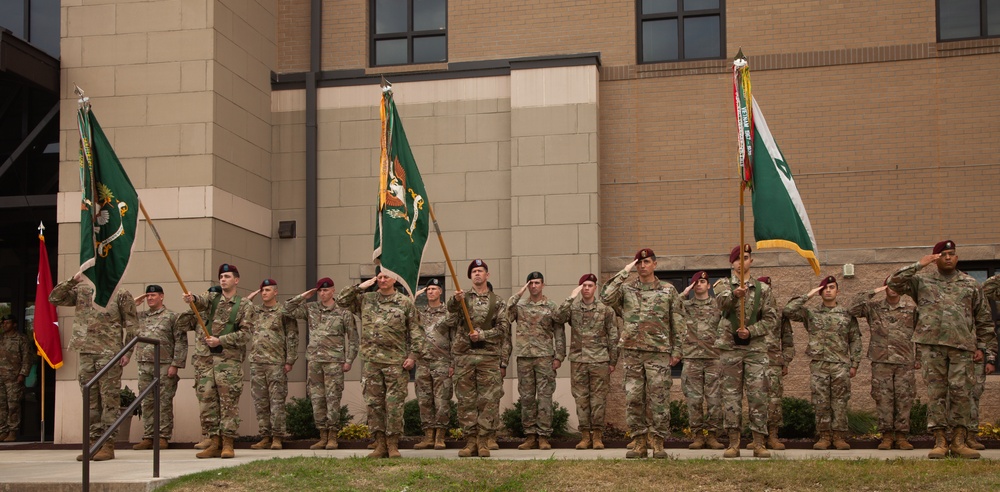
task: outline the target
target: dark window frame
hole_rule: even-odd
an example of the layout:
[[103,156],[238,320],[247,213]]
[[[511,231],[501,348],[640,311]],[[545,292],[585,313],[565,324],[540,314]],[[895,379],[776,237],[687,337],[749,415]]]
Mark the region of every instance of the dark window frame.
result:
[[1000,37],[1000,33],[991,35],[987,35],[988,25],[987,4],[988,0],[978,0],[980,9],[980,24],[979,35],[975,36],[956,38],[942,38],[941,21],[941,0],[936,0],[935,5],[936,36],[937,42],[947,42],[968,40],[996,38]]
[[[444,0],[445,18],[445,25],[444,29],[414,31],[414,0],[406,0],[407,8],[407,30],[402,32],[376,34],[376,10],[377,0],[369,0],[369,61],[370,67],[390,67],[429,63],[446,63],[448,59],[448,0]],[[444,60],[432,62],[414,62],[414,38],[439,37],[443,36],[445,40],[444,55]],[[376,46],[378,41],[406,39],[407,45],[407,62],[398,64],[377,64]]]
[[[642,0],[636,0],[635,6],[636,22],[636,56],[637,64],[668,63],[689,61],[710,60],[722,59],[726,58],[726,0],[719,0],[719,9],[684,10],[684,0],[678,0],[678,8],[676,12],[668,13],[642,14]],[[684,18],[710,17],[718,15],[720,24],[720,56],[695,58],[688,58],[684,56]],[[643,21],[666,20],[676,18],[677,22],[678,50],[678,58],[669,60],[659,60],[643,61]]]

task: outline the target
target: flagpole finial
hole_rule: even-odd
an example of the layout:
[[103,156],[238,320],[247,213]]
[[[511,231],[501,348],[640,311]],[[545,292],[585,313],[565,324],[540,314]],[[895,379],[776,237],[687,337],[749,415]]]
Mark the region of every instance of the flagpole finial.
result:
[[39,234],[39,236],[44,236],[44,232],[45,228],[44,223],[40,221],[38,228]]
[[89,97],[84,96],[84,90],[79,87],[78,85],[74,84],[74,93],[79,96],[78,103],[81,107],[85,109],[89,107]]
[[383,92],[391,92],[392,88],[392,84],[385,79],[384,75],[382,76],[381,77],[381,82],[380,86],[381,86]]

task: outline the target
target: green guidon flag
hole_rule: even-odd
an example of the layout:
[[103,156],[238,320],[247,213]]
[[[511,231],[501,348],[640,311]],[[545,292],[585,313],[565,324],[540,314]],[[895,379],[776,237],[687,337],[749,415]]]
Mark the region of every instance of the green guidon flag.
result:
[[386,85],[383,89],[381,105],[381,122],[382,126],[379,191],[377,217],[374,241],[373,260],[381,266],[382,272],[394,278],[403,285],[412,298],[417,289],[422,258],[429,232],[429,205],[426,191],[403,129],[392,95],[391,86]]
[[127,268],[133,247],[138,222],[139,206],[138,195],[92,111],[88,102],[84,102],[77,115],[80,134],[80,175],[82,195],[81,208],[81,238],[80,271],[94,286],[94,303],[102,308],[106,308],[112,296],[119,286]]

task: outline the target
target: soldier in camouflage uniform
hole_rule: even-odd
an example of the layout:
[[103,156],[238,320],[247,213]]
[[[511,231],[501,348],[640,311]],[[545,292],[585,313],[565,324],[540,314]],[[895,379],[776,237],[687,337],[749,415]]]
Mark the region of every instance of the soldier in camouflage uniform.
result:
[[[686,324],[682,339],[683,363],[681,379],[682,389],[687,404],[690,426],[694,439],[688,449],[702,449],[706,444],[712,449],[724,449],[723,445],[717,441],[717,436],[722,430],[723,419],[720,380],[721,374],[720,351],[715,345],[721,313],[715,300],[709,295],[710,285],[707,272],[699,271],[692,276],[690,284],[681,294]],[[693,298],[688,297],[692,289],[695,293]]]
[[753,261],[749,244],[732,248],[729,258],[732,268],[731,276],[727,279],[721,279],[712,286],[721,312],[715,345],[720,351],[721,375],[720,380],[724,416],[723,423],[729,437],[729,444],[723,455],[726,459],[740,456],[740,435],[742,428],[742,401],[745,393],[748,406],[748,416],[753,437],[753,457],[768,458],[770,454],[766,447],[769,400],[768,359],[767,353],[774,324],[778,317],[774,307],[770,286],[753,278],[750,273]]
[[[766,442],[767,447],[777,450],[785,450],[785,445],[778,440],[778,431],[783,422],[782,400],[783,396],[783,379],[788,373],[788,369],[795,355],[793,332],[790,321],[782,315],[777,305],[776,296],[772,295],[771,300],[779,321],[771,326],[771,333],[768,339],[768,395],[769,399],[768,412],[768,434]],[[764,276],[756,279],[760,282],[771,286],[771,277]],[[752,449],[752,442],[748,444],[748,449]]]
[[[680,296],[670,283],[660,280],[655,276],[656,256],[652,249],[646,248],[636,252],[635,259],[609,281],[602,290],[601,300],[625,320],[621,335],[623,352],[627,421],[631,434],[638,438],[634,448],[626,454],[626,458],[647,458],[648,445],[652,447],[654,458],[666,458],[667,454],[663,449],[663,441],[670,431],[669,392],[672,384],[671,367],[681,361],[681,335],[686,328]],[[638,269],[638,279],[629,282],[629,277],[633,267]]]
[[[179,322],[179,315],[165,307],[163,303],[163,288],[158,285],[148,285],[144,294],[135,300],[137,306],[144,301],[149,309],[139,313],[139,329],[138,336],[160,340],[159,350],[160,354],[160,405],[159,430],[153,428],[154,406],[152,391],[142,402],[143,438],[141,442],[133,446],[133,450],[147,450],[156,445],[165,450],[172,435],[174,421],[173,402],[179,379],[178,370],[186,366],[187,352],[187,327]],[[155,366],[155,345],[139,342],[137,353],[139,392],[143,391],[157,376]]]
[[198,296],[188,293],[183,295],[185,303],[193,303],[198,311],[207,310],[209,314],[206,321],[211,336],[204,337],[204,332],[199,332],[192,364],[203,368],[195,387],[201,409],[202,427],[212,438],[212,443],[195,457],[202,458],[220,457],[226,459],[235,457],[233,442],[237,436],[240,422],[239,411],[239,401],[243,388],[243,362],[246,356],[246,346],[253,332],[254,312],[252,302],[240,297],[236,291],[240,278],[237,266],[223,263],[219,268],[218,277],[222,292],[217,294],[207,292]]
[[[459,319],[452,327],[451,337],[454,360],[453,381],[458,408],[458,417],[467,443],[459,452],[459,457],[481,456],[490,457],[489,439],[496,431],[499,421],[499,403],[502,393],[502,383],[501,368],[507,366],[509,355],[504,345],[509,339],[510,326],[505,302],[490,290],[487,285],[489,276],[488,265],[480,258],[471,262],[468,268],[468,277],[472,280],[473,289],[469,294],[459,289],[448,302],[448,312]],[[465,317],[462,307],[464,301],[473,325],[471,332]]]
[[[290,299],[282,305],[282,312],[294,318],[307,320],[308,345],[306,349],[308,390],[311,400],[316,427],[320,433],[320,440],[309,449],[337,449],[341,402],[344,386],[344,377],[351,369],[358,352],[359,337],[354,315],[338,305],[335,298],[336,289],[332,278],[324,277],[317,282],[316,287]],[[305,302],[318,293],[318,302]]]
[[[967,446],[968,433],[972,423],[972,395],[975,383],[973,372],[976,363],[984,359],[986,353],[995,353],[996,339],[989,306],[981,289],[973,278],[957,269],[958,258],[954,242],[947,240],[935,244],[932,254],[925,256],[915,263],[899,270],[889,278],[888,287],[899,293],[913,298],[917,306],[917,322],[913,338],[918,352],[929,399],[927,414],[928,428],[934,433],[935,443],[928,457],[932,459],[942,459],[949,450],[945,434],[948,427],[954,428],[954,437],[950,447],[952,453],[964,458],[979,459],[979,453]],[[932,263],[936,263],[936,271],[928,272],[920,271]]]
[[254,316],[255,320],[250,350],[251,390],[262,440],[250,447],[253,449],[268,449],[279,450],[283,448],[283,439],[287,437],[286,416],[285,407],[288,389],[287,373],[291,371],[297,358],[298,336],[298,325],[294,318],[282,313],[277,301],[278,291],[277,281],[269,278],[262,281],[259,290],[252,293],[247,297],[247,301],[252,301],[257,294],[261,294],[262,306],[254,306]]
[[[540,272],[531,272],[527,277],[526,284],[508,300],[508,317],[516,338],[519,400],[521,404],[522,423],[526,437],[524,442],[517,448],[521,450],[538,449],[552,449],[548,439],[552,432],[552,395],[555,389],[556,373],[566,355],[564,319],[560,321],[555,318],[557,305],[543,295],[544,277]],[[524,295],[527,290],[530,294],[526,299]]]
[[[852,302],[849,312],[858,318],[866,318],[870,329],[870,338],[868,356],[872,363],[871,396],[875,400],[879,428],[882,433],[882,441],[877,448],[881,450],[891,450],[894,444],[901,450],[912,450],[913,446],[905,439],[910,429],[910,412],[916,394],[915,367],[919,366],[914,357],[914,345],[912,340],[915,327],[916,306],[909,299],[905,299],[885,285],[880,288],[859,293]],[[885,296],[880,299],[876,297],[883,292]]]
[[[49,296],[49,301],[56,306],[75,306],[73,333],[69,348],[79,351],[79,365],[78,378],[81,386],[91,379],[136,335],[138,323],[134,300],[131,294],[125,289],[119,289],[112,297],[105,311],[99,310],[93,306],[94,290],[92,285],[84,282],[83,274],[77,273],[74,277],[55,286]],[[94,442],[114,423],[120,411],[120,397],[122,368],[127,365],[132,355],[131,351],[122,357],[119,364],[115,364],[90,391],[90,420],[89,439]],[[92,458],[97,461],[114,459],[114,445],[117,435],[116,429],[103,446]],[[77,457],[78,462],[83,460],[82,454]]]
[[[979,423],[979,402],[985,386],[985,376],[995,372],[997,364],[997,344],[984,350],[983,362],[977,363],[974,371],[975,383],[973,393],[973,412],[971,418],[970,429],[967,433],[967,446],[978,451],[986,448],[976,439]],[[996,275],[983,282],[982,291],[986,299],[1000,302],[1000,275]]]
[[10,314],[3,318],[0,328],[0,440],[7,442],[16,441],[21,421],[21,399],[23,392],[25,379],[30,372],[33,351],[31,349],[26,335],[18,331],[17,322]]
[[[819,450],[828,449],[831,444],[838,450],[849,450],[850,446],[843,438],[848,429],[847,414],[848,402],[851,395],[850,379],[854,377],[860,363],[862,346],[861,334],[857,320],[847,309],[838,305],[836,300],[839,290],[835,277],[829,276],[823,279],[818,287],[803,296],[797,296],[790,300],[783,311],[784,316],[793,321],[802,322],[809,336],[806,355],[810,358],[810,381],[812,400],[815,410],[816,427],[819,437],[813,448]],[[822,305],[817,308],[809,308],[804,305],[819,293],[822,297]]]
[[[408,373],[424,352],[424,334],[419,323],[419,316],[411,298],[395,290],[395,278],[379,270],[376,277],[344,290],[337,299],[337,304],[361,318],[359,349],[364,360],[362,384],[370,429],[376,433],[376,448],[368,457],[396,458],[401,456],[398,449],[398,439],[403,430],[403,409],[407,393]],[[377,281],[378,288],[377,292],[364,292]]]
[[434,448],[440,450],[446,447],[444,440],[448,429],[450,414],[450,404],[453,394],[452,380],[449,373],[453,363],[451,352],[451,332],[447,309],[441,299],[444,292],[443,284],[438,278],[431,278],[423,290],[427,298],[427,305],[420,310],[420,323],[424,331],[426,352],[417,365],[415,380],[415,388],[424,438],[413,447],[418,450]]
[[617,347],[619,332],[613,310],[597,299],[597,276],[591,273],[581,276],[578,286],[559,307],[556,316],[557,322],[568,322],[570,326],[570,336],[569,359],[571,363],[571,392],[575,400],[578,420],[578,427],[582,434],[582,440],[576,445],[576,449],[604,449],[603,438],[606,401],[610,386],[610,377],[617,363],[619,352]]

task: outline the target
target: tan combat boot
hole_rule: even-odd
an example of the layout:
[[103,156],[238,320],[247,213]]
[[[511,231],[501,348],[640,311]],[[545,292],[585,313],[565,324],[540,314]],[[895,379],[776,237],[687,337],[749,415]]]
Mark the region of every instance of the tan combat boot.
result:
[[785,450],[785,445],[778,440],[778,426],[769,426],[768,430],[769,432],[766,441],[766,445],[775,450]]
[[831,434],[833,435],[833,440],[832,445],[838,450],[850,450],[851,448],[849,444],[844,440],[844,431],[835,431]]
[[160,437],[158,445],[159,445],[159,449],[163,450],[164,449],[168,449],[169,445],[168,443],[168,439],[166,438]]
[[310,450],[317,450],[324,449],[328,443],[328,438],[330,431],[326,429],[322,429],[318,432],[320,432],[320,438],[317,442],[310,446]]
[[603,430],[596,430],[592,432],[592,449],[600,450],[605,448],[603,441]]
[[944,429],[936,429],[933,431],[934,439],[934,445],[928,455],[928,459],[942,459],[946,457],[948,450],[948,446]]
[[647,436],[651,443],[652,451],[652,457],[655,459],[664,459],[668,457],[668,455],[664,449],[664,438],[661,436],[650,434]]
[[3,440],[3,442],[13,442],[17,440],[17,432],[13,430],[11,430],[6,436]]
[[[76,461],[83,461],[83,454],[79,454],[76,458]],[[87,443],[87,445],[88,447],[93,445],[93,441],[91,441]],[[93,455],[91,455],[91,460],[93,460]]]
[[222,438],[223,446],[220,455],[221,458],[226,459],[235,458],[234,443],[234,438],[230,436],[225,436]]
[[[93,461],[105,461],[110,460],[115,458],[115,444],[113,440],[108,440],[102,447],[93,457]],[[978,452],[977,455],[978,458]]]
[[367,445],[367,449],[375,449],[376,447],[376,443],[373,439],[373,442],[372,442]]
[[446,449],[446,445],[444,441],[446,429],[439,429],[441,428],[435,430],[434,447],[435,450],[441,450]]
[[534,449],[538,448],[538,440],[536,434],[528,434],[525,439],[523,443],[518,446],[518,450],[527,450]]
[[967,431],[966,446],[974,450],[983,450],[987,447],[981,443],[977,440],[977,436],[978,432],[974,430]]
[[270,435],[265,435],[260,441],[250,446],[251,448],[256,450],[263,449],[269,449],[272,444],[272,439]]
[[435,429],[429,428],[424,431],[424,435],[423,439],[414,445],[413,448],[415,450],[421,450],[433,448],[434,444],[434,439]]
[[737,429],[728,431],[729,444],[725,451],[723,455],[724,458],[736,458],[740,457],[740,433]]
[[689,449],[696,450],[703,449],[706,444],[706,441],[704,433],[701,429],[694,429],[693,433],[694,435],[694,439],[692,443],[688,447]]
[[481,435],[477,437],[478,456],[484,458],[491,457],[491,453],[489,447],[489,434],[485,435]]
[[895,432],[895,443],[897,448],[901,450],[913,450],[914,446],[907,441],[906,434],[905,432]]
[[643,434],[635,438],[635,444],[633,448],[625,454],[627,459],[640,458],[647,458],[647,435]]
[[770,458],[771,456],[770,452],[767,449],[765,443],[765,436],[761,433],[757,432],[753,432],[753,440],[755,444],[753,451],[753,456],[759,458]]
[[488,444],[487,448],[490,450],[498,450],[499,446],[496,440],[495,433],[490,433],[489,435],[488,433],[487,444]]
[[580,450],[584,450],[590,448],[592,445],[592,438],[590,430],[582,430],[581,433],[581,438],[580,442],[576,444],[575,449]]
[[478,452],[477,436],[473,434],[469,434],[467,438],[465,446],[459,451],[458,456],[461,457],[472,457],[477,456]]
[[209,446],[200,452],[196,454],[196,457],[200,459],[211,458],[217,458],[221,456],[222,444],[221,440],[221,436],[217,435],[216,436],[212,436],[211,441]]
[[398,448],[398,444],[399,434],[395,434],[386,437],[387,457],[390,458],[400,458],[401,454]]
[[384,458],[388,457],[388,452],[386,438],[384,432],[378,431],[376,433],[375,442],[376,446],[372,452],[366,456],[372,458]]
[[831,445],[831,437],[829,431],[821,431],[819,434],[819,438],[815,444],[814,442],[813,449],[816,450],[827,450]]
[[637,438],[633,438],[630,442],[626,444],[626,448],[629,449],[634,449],[636,442],[637,442]]
[[153,442],[152,438],[143,438],[141,441],[133,446],[132,447],[133,450],[149,450],[153,448]]
[[965,427],[956,427],[954,437],[950,449],[953,455],[955,455],[964,459],[979,459],[981,454],[977,451],[967,446],[966,441],[969,433]]
[[282,450],[283,448],[283,438],[280,436],[274,436],[272,439],[272,444],[271,442],[270,449],[273,450]]
[[706,444],[710,449],[717,450],[724,449],[726,446],[719,442],[715,433],[710,432],[706,439]]
[[212,444],[213,438],[212,436],[208,436],[201,441],[192,446],[196,449],[203,450],[208,448]]
[[[338,439],[338,429],[328,429],[327,442],[325,448],[327,450],[335,450],[339,448]],[[375,449],[372,445],[369,449]]]
[[547,436],[538,435],[537,438],[538,445],[538,449],[543,450],[551,450],[552,448]]
[[882,436],[882,440],[876,449],[883,450],[891,450],[895,439],[895,435],[894,431],[883,431]]

